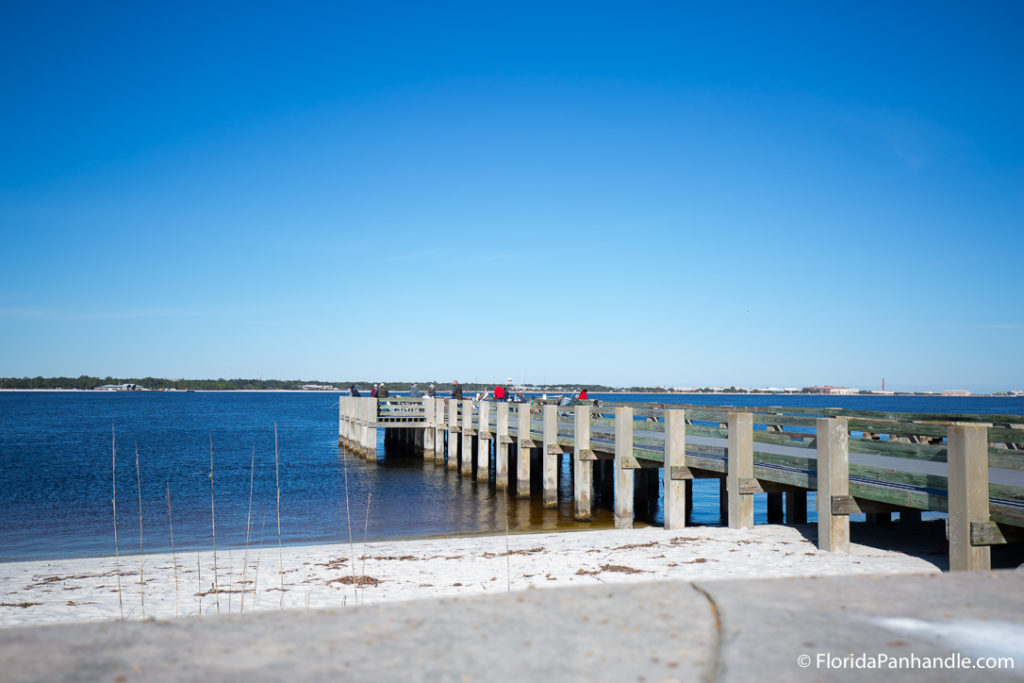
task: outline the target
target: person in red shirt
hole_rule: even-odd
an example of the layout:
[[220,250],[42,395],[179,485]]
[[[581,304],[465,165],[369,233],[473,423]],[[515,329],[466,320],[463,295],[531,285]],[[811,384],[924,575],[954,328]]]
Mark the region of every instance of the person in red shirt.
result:
[[495,401],[502,401],[506,400],[506,394],[505,389],[501,385],[497,385],[493,391],[493,396]]
[[579,394],[578,398],[582,401],[583,400],[588,400],[588,393],[586,389],[582,389]]

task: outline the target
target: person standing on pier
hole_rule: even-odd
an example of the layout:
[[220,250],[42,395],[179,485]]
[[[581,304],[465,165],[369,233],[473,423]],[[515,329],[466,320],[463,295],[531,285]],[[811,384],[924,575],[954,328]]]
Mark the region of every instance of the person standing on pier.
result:
[[378,390],[379,385],[375,383],[370,393],[370,397],[372,397],[376,398],[378,395]]
[[587,390],[584,388],[579,391],[578,399],[582,401],[588,400],[588,394]]
[[463,399],[463,391],[461,386],[458,382],[453,380],[453,385],[451,393],[451,398],[459,400]]
[[389,391],[384,383],[380,383],[377,395],[378,398],[387,398],[389,395]]
[[495,401],[504,401],[507,397],[505,389],[499,384],[495,386],[493,392],[493,396]]
[[350,396],[353,397],[360,397],[361,395],[357,388],[355,384],[350,385]]
[[430,398],[432,398],[436,397],[436,389],[434,384],[430,383],[428,387],[427,394]]
[[418,383],[413,383],[410,390],[410,398],[418,398],[422,397],[422,393],[418,388]]

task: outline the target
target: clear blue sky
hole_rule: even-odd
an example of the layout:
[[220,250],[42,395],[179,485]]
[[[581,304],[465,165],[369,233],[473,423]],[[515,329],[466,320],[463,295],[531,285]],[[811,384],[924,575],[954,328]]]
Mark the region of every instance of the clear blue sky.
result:
[[1021,257],[1024,245],[1024,4],[1008,1],[959,3],[351,3],[298,4],[4,3],[0,22],[0,376],[40,375],[493,380],[626,384],[789,386],[826,383],[888,388],[1000,390],[1024,387]]

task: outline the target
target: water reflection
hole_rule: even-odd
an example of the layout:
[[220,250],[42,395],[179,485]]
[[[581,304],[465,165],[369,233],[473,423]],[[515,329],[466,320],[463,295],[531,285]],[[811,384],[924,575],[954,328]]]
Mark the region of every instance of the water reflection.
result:
[[485,482],[461,474],[456,470],[398,447],[380,447],[376,462],[368,462],[339,447],[339,457],[347,459],[350,481],[359,481],[359,486],[349,492],[350,506],[365,511],[366,498],[372,498],[369,521],[366,525],[367,538],[372,539],[441,534],[476,533],[528,532],[609,528],[614,524],[609,502],[598,496],[595,502],[592,522],[578,522],[573,519],[572,476],[571,456],[561,456],[558,481],[558,507],[545,509],[542,502],[541,466],[538,456],[534,456],[531,468],[533,493],[529,499],[516,497],[514,467],[510,467],[511,481],[507,490],[498,490],[494,476],[494,451],[490,451],[490,479]]

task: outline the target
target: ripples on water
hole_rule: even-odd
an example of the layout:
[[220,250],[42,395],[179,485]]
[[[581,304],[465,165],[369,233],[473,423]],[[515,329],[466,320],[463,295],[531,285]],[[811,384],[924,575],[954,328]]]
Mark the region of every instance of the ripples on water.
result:
[[[277,543],[274,431],[277,427],[283,543],[329,542],[370,540],[505,531],[506,521],[501,499],[506,500],[510,531],[601,528],[611,526],[610,499],[598,497],[593,523],[572,521],[570,457],[562,458],[559,508],[545,511],[536,496],[530,502],[496,494],[493,484],[481,484],[420,458],[384,453],[377,464],[351,456],[337,446],[337,395],[312,393],[199,393],[0,392],[0,487],[4,508],[0,521],[0,561],[113,554],[111,428],[117,436],[118,539],[122,552],[138,551],[139,508],[134,453],[138,449],[142,487],[143,538],[145,551],[170,550],[166,488],[170,484],[176,548],[186,550],[211,547],[210,440],[214,450],[214,490],[218,549],[245,545],[252,457],[255,453],[252,505],[251,544]],[[717,480],[696,480],[694,488],[694,523],[719,524]],[[981,400],[959,410],[1024,413],[1024,399]],[[738,397],[676,397],[671,401],[728,404]],[[755,496],[755,521],[765,521],[765,496]],[[953,410],[947,400],[936,407],[915,405],[903,410]],[[827,397],[827,404],[849,407],[850,397]],[[651,522],[661,523],[660,509],[654,509]],[[856,405],[868,409],[897,409],[890,406]],[[780,397],[764,397],[764,404],[778,404]],[[813,493],[807,507],[813,521]],[[741,397],[747,405],[761,397]]]

